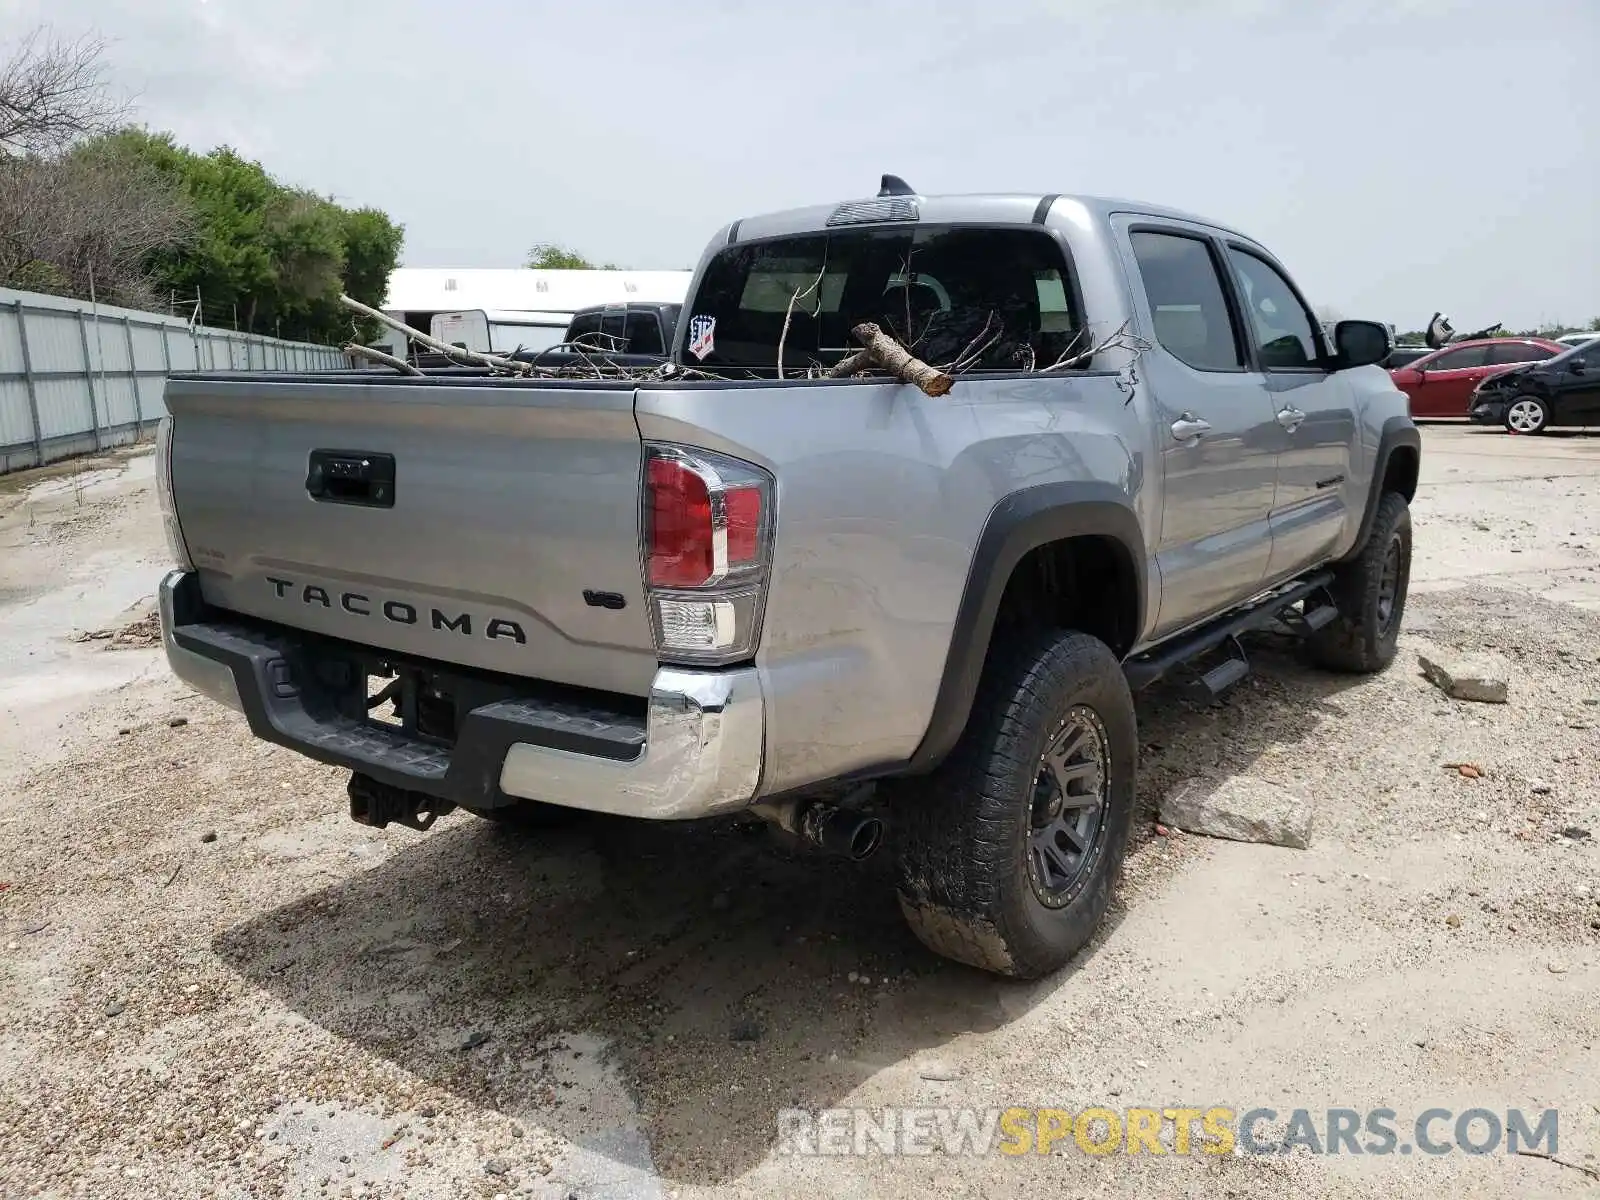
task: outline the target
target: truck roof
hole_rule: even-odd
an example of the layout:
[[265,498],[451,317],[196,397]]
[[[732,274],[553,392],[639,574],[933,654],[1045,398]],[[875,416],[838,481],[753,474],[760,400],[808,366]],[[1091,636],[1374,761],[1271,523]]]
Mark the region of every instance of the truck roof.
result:
[[882,195],[771,212],[742,218],[728,227],[727,243],[762,239],[827,228],[831,216],[843,209],[858,209],[865,215],[875,206],[888,207],[898,201],[915,201],[920,221],[932,223],[1037,224],[1052,210],[1059,212],[1063,206],[1076,206],[1081,214],[1093,220],[1103,220],[1114,213],[1131,213],[1173,219],[1207,226],[1243,237],[1248,235],[1212,219],[1167,206],[1120,198],[1033,192],[1029,193],[986,193],[931,195]]

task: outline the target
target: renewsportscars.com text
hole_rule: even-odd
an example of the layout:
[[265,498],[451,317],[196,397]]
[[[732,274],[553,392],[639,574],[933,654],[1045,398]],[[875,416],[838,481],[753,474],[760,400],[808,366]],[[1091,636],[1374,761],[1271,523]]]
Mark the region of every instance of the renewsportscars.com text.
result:
[[1093,1155],[1274,1155],[1295,1153],[1361,1155],[1517,1154],[1528,1149],[1554,1156],[1560,1147],[1558,1110],[1428,1108],[1408,1117],[1387,1108],[1291,1109],[1174,1106],[1113,1108],[1093,1106],[1075,1110],[1055,1108],[915,1108],[782,1110],[776,1115],[779,1154],[834,1156],[967,1156],[1078,1153]]

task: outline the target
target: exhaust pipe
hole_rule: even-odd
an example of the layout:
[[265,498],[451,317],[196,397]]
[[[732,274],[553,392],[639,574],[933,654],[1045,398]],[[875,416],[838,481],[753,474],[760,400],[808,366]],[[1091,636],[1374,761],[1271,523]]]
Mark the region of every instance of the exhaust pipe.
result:
[[827,853],[858,862],[869,858],[883,843],[884,823],[878,818],[857,810],[818,800],[794,800],[752,806],[751,812]]

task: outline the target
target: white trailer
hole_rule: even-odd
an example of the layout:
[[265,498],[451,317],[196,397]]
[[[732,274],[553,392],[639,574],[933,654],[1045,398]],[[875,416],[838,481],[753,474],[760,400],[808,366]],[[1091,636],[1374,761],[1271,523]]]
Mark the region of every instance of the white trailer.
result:
[[[525,349],[541,349],[560,340],[559,333],[540,346],[539,339],[557,325],[562,332],[576,311],[590,306],[634,301],[682,303],[693,272],[687,271],[643,271],[507,269],[397,268],[391,275],[382,311],[410,325],[433,333],[434,318],[446,313],[462,319],[454,327],[461,336],[440,337],[449,343],[469,338],[468,349],[500,349],[495,340],[520,336]],[[398,346],[400,335],[386,331],[374,346],[403,357],[409,348]],[[509,326],[496,335],[493,325]],[[469,344],[474,338],[491,345]]]
[[563,312],[476,309],[435,314],[431,319],[430,334],[440,341],[470,350],[509,354],[518,350],[537,351],[547,349],[563,341],[571,316]]

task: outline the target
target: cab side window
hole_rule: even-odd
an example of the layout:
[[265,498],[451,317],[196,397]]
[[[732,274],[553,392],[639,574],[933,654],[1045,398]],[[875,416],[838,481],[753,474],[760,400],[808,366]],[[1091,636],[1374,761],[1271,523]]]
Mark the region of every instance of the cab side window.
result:
[[1209,242],[1199,237],[1136,230],[1130,239],[1151,313],[1155,340],[1169,353],[1193,369],[1208,371],[1242,371],[1245,360]]
[[1301,369],[1313,367],[1320,356],[1312,318],[1288,282],[1275,267],[1253,254],[1235,247],[1229,247],[1229,256],[1236,274],[1250,332],[1262,365],[1266,370]]

